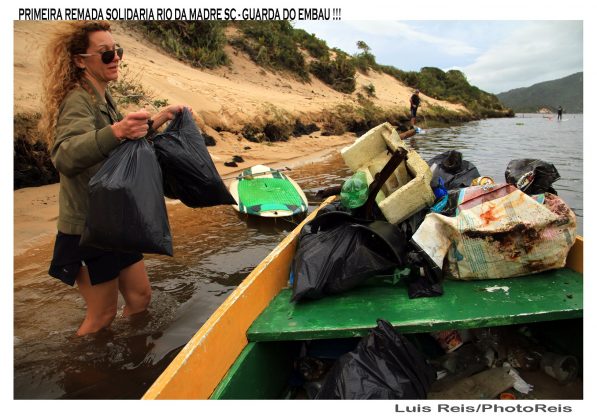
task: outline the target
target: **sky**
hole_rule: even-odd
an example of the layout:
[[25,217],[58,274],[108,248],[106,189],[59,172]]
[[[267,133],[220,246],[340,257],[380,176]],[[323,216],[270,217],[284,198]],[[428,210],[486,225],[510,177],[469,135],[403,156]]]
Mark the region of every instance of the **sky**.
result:
[[437,67],[445,71],[455,69],[463,71],[470,83],[488,92],[495,94],[521,87],[527,87],[539,82],[557,79],[583,70],[583,22],[578,20],[559,21],[553,20],[497,20],[475,21],[471,20],[427,21],[347,21],[336,22],[297,21],[294,28],[301,28],[323,40],[331,47],[337,47],[350,54],[358,53],[356,42],[362,40],[369,46],[378,63],[392,66],[407,71],[418,71],[423,67]]

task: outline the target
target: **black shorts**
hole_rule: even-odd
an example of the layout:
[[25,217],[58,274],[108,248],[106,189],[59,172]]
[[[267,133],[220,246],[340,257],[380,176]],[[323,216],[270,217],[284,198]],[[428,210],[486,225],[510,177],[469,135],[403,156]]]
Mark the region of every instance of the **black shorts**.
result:
[[74,286],[76,278],[83,263],[87,267],[92,285],[95,285],[109,281],[119,276],[121,270],[143,259],[142,253],[128,253],[113,251],[109,251],[91,247],[79,246],[81,235],[71,235],[58,232],[54,248],[53,257],[49,270],[49,274],[69,285]]
[[416,116],[418,107],[412,106],[411,106],[410,110],[411,114],[411,118],[415,118]]

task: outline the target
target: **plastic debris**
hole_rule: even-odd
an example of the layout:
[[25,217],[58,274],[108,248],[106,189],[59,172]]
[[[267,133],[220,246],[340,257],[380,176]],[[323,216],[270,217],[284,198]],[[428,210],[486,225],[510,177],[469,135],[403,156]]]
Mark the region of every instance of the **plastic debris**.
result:
[[527,394],[533,390],[533,385],[529,384],[520,377],[516,369],[510,366],[509,363],[504,363],[503,366],[508,369],[509,369],[508,373],[514,380],[513,388],[517,391],[523,394]]
[[511,289],[507,286],[497,286],[497,285],[495,286],[487,287],[483,290],[487,290],[485,291],[492,293],[496,291],[501,290],[506,294],[509,294],[509,289]]

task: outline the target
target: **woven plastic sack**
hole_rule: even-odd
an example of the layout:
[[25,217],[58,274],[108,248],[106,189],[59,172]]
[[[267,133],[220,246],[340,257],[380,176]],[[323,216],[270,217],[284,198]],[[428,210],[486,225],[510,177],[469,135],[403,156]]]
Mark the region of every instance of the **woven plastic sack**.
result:
[[444,267],[444,274],[461,280],[506,278],[520,276],[565,266],[567,254],[576,240],[576,219],[573,212],[560,197],[547,193],[536,196],[529,196],[512,185],[502,184],[462,188],[455,218],[433,213],[428,215],[411,239],[427,256],[431,262],[440,268]]

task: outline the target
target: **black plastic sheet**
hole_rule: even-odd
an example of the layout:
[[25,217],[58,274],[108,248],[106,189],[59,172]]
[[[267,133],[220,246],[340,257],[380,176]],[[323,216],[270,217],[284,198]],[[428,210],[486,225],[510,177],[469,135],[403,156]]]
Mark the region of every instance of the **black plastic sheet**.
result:
[[180,200],[189,207],[205,207],[224,204],[236,204],[235,200],[229,193],[214,165],[206,146],[204,138],[194,121],[191,112],[185,108],[169,125],[163,133],[156,135],[153,139],[155,149],[163,176],[164,192],[167,197]]
[[389,322],[382,320],[377,320],[377,327],[371,330],[369,334],[360,341],[355,350],[340,357],[331,369],[315,399],[425,399],[430,388],[436,376],[435,372],[422,354],[401,334],[397,332]]
[[89,181],[89,210],[84,231],[81,238],[81,245],[116,251],[164,254],[173,256],[172,241],[162,186],[162,175],[153,149],[146,139],[126,141],[113,150],[98,172]]

